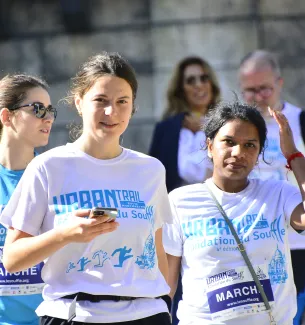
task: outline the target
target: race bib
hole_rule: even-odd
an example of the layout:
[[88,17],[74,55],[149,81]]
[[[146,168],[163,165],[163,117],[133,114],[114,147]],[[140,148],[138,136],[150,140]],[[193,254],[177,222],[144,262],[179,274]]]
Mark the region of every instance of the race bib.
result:
[[4,267],[2,263],[2,248],[0,248],[0,296],[25,295],[37,294],[41,294],[44,284],[41,278],[41,270],[43,266],[43,263],[41,263],[28,269],[19,272],[13,273],[9,273]]
[[[239,267],[222,272],[209,277],[206,279],[207,285],[207,294],[212,320],[223,321],[238,317],[265,312],[266,312],[266,308],[262,298],[247,266],[243,267]],[[271,307],[274,305],[274,298],[270,281],[268,274],[268,270],[267,265],[261,265],[253,266],[259,280],[262,285]]]

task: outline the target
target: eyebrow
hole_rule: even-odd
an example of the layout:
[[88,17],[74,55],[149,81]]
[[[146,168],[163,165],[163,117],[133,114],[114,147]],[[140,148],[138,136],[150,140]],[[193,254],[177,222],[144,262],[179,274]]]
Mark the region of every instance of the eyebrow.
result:
[[[98,94],[93,97],[94,98],[101,97],[108,98],[108,96],[104,94]],[[130,99],[130,96],[124,95],[126,96],[119,97],[119,99]]]
[[[248,139],[245,141],[254,142],[258,142],[258,140],[256,139]],[[227,135],[222,136],[225,138],[234,139],[234,137]]]

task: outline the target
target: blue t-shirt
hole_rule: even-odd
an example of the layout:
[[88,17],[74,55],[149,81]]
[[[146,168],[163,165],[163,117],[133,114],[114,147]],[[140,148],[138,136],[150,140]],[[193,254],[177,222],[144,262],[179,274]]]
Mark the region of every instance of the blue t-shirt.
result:
[[[38,317],[35,312],[35,310],[43,300],[42,298],[41,291],[43,284],[41,277],[41,271],[43,263],[24,271],[11,274],[6,271],[2,263],[2,256],[3,248],[6,236],[6,228],[0,224],[0,325],[38,325],[39,321]],[[20,179],[23,174],[24,170],[15,171],[7,169],[0,164],[0,211],[1,213],[9,200]]]

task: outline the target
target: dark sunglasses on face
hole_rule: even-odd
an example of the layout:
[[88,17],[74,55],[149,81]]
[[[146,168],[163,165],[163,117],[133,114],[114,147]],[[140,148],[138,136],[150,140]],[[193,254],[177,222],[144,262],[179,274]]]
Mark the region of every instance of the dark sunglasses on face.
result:
[[207,83],[210,79],[208,74],[203,74],[199,75],[196,76],[194,75],[188,77],[185,79],[185,83],[189,85],[195,85],[198,81],[202,83]]
[[51,105],[50,105],[46,107],[42,103],[38,102],[34,102],[29,104],[20,106],[9,110],[11,110],[11,111],[26,107],[33,107],[33,111],[36,117],[41,119],[45,118],[46,114],[49,113],[51,117],[55,120],[57,116],[57,109]]

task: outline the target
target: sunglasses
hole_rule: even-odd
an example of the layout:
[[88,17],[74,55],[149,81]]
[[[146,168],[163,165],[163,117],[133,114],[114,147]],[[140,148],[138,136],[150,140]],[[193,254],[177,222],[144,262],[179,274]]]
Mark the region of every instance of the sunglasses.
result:
[[210,79],[209,75],[207,74],[202,74],[200,75],[196,75],[198,76],[193,75],[188,77],[185,79],[185,83],[189,85],[195,85],[198,81],[202,83],[207,83]]
[[40,119],[44,119],[48,112],[54,120],[56,119],[57,115],[57,109],[51,105],[50,105],[46,107],[42,103],[38,102],[28,104],[11,109],[9,110],[13,111],[21,108],[28,107],[33,107],[33,111],[36,117]]

